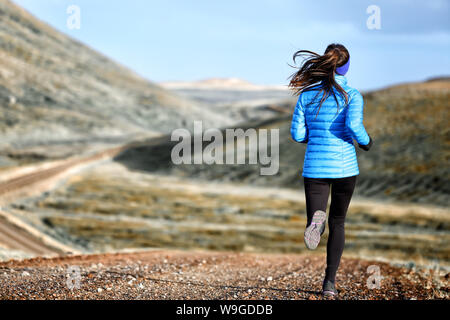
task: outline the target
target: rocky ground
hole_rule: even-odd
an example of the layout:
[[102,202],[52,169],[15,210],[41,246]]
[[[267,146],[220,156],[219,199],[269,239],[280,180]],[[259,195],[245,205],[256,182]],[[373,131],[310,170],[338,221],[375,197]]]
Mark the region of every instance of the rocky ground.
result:
[[[220,252],[158,251],[136,253],[124,253],[45,259],[41,258],[0,263],[0,299],[225,299],[322,299],[320,292],[325,259],[323,255],[263,254]],[[338,299],[449,299],[449,274],[441,273],[430,270],[394,266],[376,261],[368,261],[344,258],[336,280],[339,293]],[[376,281],[370,282],[372,274],[367,270],[370,265],[378,266],[381,275],[379,287],[369,287],[368,282],[376,285]]]

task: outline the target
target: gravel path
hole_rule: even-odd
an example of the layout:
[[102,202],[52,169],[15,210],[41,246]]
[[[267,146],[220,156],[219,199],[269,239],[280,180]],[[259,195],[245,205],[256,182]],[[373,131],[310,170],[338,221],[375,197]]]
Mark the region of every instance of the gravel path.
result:
[[[0,263],[0,299],[7,299],[308,299],[312,300],[321,299],[320,288],[325,260],[323,255],[272,254],[192,251],[156,250],[141,252],[75,256],[45,259],[41,258]],[[337,287],[340,292],[338,299],[449,299],[449,274],[430,270],[393,266],[384,262],[344,258],[337,277]],[[367,285],[368,277],[372,275],[366,271],[371,264],[380,268],[381,280],[379,289],[369,289]]]

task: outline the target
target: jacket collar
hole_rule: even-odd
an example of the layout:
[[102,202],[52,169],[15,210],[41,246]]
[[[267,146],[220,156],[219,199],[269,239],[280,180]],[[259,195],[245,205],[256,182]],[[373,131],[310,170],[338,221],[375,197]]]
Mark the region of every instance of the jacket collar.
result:
[[338,84],[342,86],[342,85],[346,85],[347,83],[347,78],[345,76],[341,75],[335,73],[335,79]]

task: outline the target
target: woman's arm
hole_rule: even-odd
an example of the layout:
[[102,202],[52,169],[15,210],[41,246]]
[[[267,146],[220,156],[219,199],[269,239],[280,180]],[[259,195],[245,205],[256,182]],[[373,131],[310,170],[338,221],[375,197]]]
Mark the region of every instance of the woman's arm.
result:
[[363,111],[364,103],[362,95],[357,91],[355,89],[355,92],[352,97],[351,97],[346,115],[345,124],[352,136],[357,142],[360,148],[366,151],[368,151],[372,145],[373,142],[371,137],[367,133],[363,124]]
[[301,103],[300,95],[298,99],[298,101],[294,111],[290,130],[292,139],[300,143],[307,143],[308,141],[308,130],[306,124],[304,112]]

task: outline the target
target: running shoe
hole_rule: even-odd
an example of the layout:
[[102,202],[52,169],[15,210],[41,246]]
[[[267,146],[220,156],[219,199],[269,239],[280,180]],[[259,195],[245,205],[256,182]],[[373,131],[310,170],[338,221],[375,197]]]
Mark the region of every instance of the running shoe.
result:
[[325,280],[323,284],[322,293],[325,296],[335,296],[337,295],[337,291],[334,283],[328,280]]
[[318,210],[314,213],[311,224],[306,228],[304,235],[304,240],[307,248],[311,250],[316,249],[320,241],[321,236],[325,230],[326,214],[323,210]]

